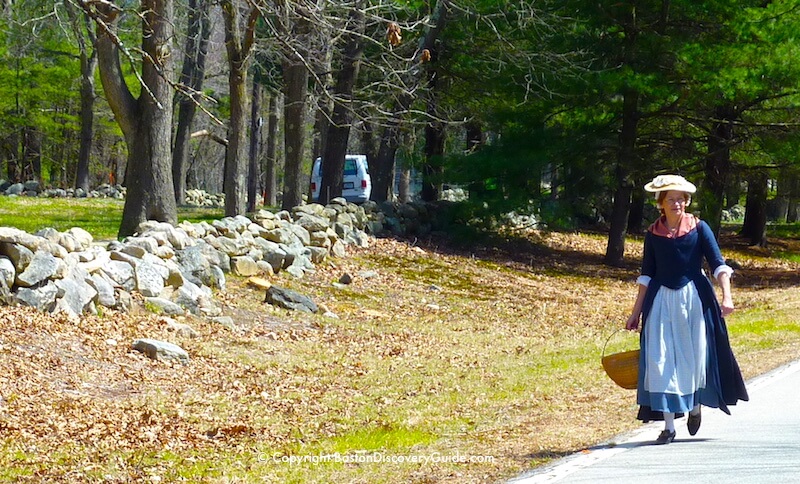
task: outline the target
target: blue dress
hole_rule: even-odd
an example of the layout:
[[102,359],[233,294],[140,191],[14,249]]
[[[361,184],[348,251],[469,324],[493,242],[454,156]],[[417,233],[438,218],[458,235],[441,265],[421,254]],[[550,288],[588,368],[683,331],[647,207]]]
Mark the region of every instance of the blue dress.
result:
[[641,275],[649,278],[643,309],[637,402],[640,406],[638,419],[646,421],[663,419],[663,412],[679,414],[689,411],[697,404],[720,409],[730,415],[728,405],[735,405],[738,400],[749,400],[741,373],[730,346],[727,329],[712,284],[702,271],[703,259],[707,260],[712,272],[725,264],[712,231],[706,223],[699,221],[696,227],[683,236],[675,238],[662,237],[648,231],[645,237]]

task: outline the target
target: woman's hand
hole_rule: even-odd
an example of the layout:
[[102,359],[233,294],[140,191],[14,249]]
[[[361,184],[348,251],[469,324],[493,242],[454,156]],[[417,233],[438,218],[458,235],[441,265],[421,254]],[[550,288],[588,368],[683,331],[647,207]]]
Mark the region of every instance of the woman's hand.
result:
[[632,314],[627,320],[625,328],[629,330],[634,331],[638,329],[639,325],[640,318],[640,314]]
[[731,314],[734,310],[734,305],[732,299],[731,293],[730,272],[722,271],[717,278],[722,290],[721,315],[723,318]]
[[728,297],[724,297],[721,304],[721,314],[723,318],[729,315],[735,310],[732,298]]

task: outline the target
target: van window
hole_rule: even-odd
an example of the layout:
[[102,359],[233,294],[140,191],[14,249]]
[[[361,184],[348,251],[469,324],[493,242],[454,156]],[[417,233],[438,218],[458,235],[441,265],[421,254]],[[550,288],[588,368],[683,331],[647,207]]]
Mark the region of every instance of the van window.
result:
[[356,160],[351,158],[346,158],[345,161],[343,173],[344,176],[350,176],[357,175],[357,169]]
[[[353,176],[358,175],[358,170],[357,163],[356,159],[352,158],[346,158],[344,163],[343,174],[345,176]],[[321,162],[315,166],[315,176],[320,176],[322,171]]]

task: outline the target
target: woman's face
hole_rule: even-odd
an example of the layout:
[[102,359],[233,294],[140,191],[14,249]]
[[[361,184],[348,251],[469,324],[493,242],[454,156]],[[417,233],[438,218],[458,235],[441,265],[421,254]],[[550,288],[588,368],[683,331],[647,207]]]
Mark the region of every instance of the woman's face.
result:
[[686,194],[681,191],[673,191],[675,190],[667,192],[661,204],[661,207],[667,215],[676,216],[681,216],[685,211],[687,200]]

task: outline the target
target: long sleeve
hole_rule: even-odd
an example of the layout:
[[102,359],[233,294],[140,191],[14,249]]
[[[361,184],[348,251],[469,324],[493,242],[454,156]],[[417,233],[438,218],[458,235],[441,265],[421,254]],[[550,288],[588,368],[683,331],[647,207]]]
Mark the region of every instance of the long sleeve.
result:
[[703,255],[707,260],[712,271],[715,279],[718,279],[720,274],[724,273],[731,274],[734,270],[726,264],[724,258],[721,253],[719,246],[710,227],[705,222],[701,222],[698,226],[702,248]]
[[645,236],[644,245],[644,252],[642,261],[641,274],[637,280],[637,283],[644,286],[648,286],[650,281],[656,274],[656,260],[651,237],[653,235],[648,232]]

